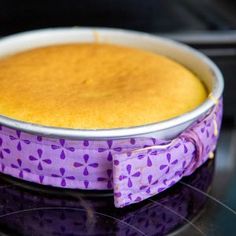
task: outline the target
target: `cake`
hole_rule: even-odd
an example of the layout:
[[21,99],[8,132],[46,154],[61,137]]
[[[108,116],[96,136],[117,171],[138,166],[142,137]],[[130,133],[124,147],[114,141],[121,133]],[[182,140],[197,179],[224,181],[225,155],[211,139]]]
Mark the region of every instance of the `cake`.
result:
[[0,86],[1,90],[0,109],[0,114],[13,119],[46,126],[80,129],[105,129],[138,126],[162,121],[179,116],[194,109],[202,103],[207,97],[207,91],[199,78],[193,73],[182,65],[167,57],[138,49],[109,44],[95,43],[78,43],[72,44],[55,45],[33,49],[5,57],[0,59]]

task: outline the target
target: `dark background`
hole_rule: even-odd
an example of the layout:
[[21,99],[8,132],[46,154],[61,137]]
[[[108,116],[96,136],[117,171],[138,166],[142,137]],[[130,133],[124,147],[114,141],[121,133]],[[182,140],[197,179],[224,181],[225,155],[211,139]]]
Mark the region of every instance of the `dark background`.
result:
[[0,30],[2,35],[10,34],[16,32],[40,28],[60,26],[100,26],[124,28],[155,33],[162,32],[174,32],[199,31],[212,30],[210,31],[236,29],[236,2],[233,0],[172,0],[0,0]]

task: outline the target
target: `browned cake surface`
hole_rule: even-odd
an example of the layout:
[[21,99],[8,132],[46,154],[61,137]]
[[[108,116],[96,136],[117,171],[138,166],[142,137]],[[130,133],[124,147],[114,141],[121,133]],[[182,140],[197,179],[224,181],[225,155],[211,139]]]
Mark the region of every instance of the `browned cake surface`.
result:
[[1,89],[0,114],[16,119],[42,125],[59,127],[88,129],[125,127],[141,125],[165,120],[182,114],[192,110],[206,99],[207,93],[202,83],[193,73],[181,65],[163,56],[140,50],[105,44],[91,44],[78,44],[58,45],[35,49],[16,54],[0,60],[0,85]]

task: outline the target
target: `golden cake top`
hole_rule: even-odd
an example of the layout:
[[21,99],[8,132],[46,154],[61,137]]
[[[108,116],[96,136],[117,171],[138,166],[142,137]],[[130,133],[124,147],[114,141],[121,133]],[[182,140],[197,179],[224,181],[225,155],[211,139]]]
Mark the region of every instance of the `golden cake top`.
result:
[[166,57],[142,50],[107,44],[85,43],[83,44],[73,44],[57,45],[33,49],[0,59],[0,85],[1,89],[0,114],[14,119],[37,124],[57,127],[87,129],[115,128],[135,126],[161,121],[178,116],[194,109],[206,99],[207,93],[201,81],[190,71],[183,66]]

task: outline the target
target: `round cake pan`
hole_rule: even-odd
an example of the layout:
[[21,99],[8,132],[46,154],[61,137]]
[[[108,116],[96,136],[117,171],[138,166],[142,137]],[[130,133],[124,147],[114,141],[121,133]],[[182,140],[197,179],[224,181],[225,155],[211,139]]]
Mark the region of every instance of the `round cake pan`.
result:
[[0,40],[0,58],[22,51],[42,46],[68,43],[85,42],[110,43],[139,48],[164,55],[182,64],[196,74],[208,89],[209,95],[205,101],[195,109],[178,117],[161,122],[133,127],[112,129],[94,130],[71,129],[42,126],[17,120],[0,115],[0,172],[21,179],[43,185],[50,185],[55,187],[90,190],[109,190],[113,189],[114,203],[116,207],[122,207],[142,201],[167,189],[184,177],[190,175],[207,160],[214,157],[214,153],[219,135],[222,117],[222,106],[223,79],[219,70],[215,64],[201,53],[189,47],[167,39],[136,32],[120,30],[96,28],[59,28],[34,31],[11,36]]
[[145,33],[123,30],[103,28],[88,28],[74,27],[72,28],[62,28],[38,30],[24,33],[20,33],[15,35],[6,37],[0,40],[0,57],[4,57],[25,50],[48,45],[82,42],[88,42],[109,43],[144,49],[150,51],[164,55],[182,64],[193,72],[203,81],[209,92],[208,98],[199,106],[195,109],[189,112],[177,117],[161,122],[126,128],[89,130],[60,128],[43,126],[12,119],[0,114],[0,125],[33,134],[55,138],[74,139],[83,140],[87,139],[94,140],[120,139],[134,137],[154,137],[160,139],[169,139],[175,137],[195,121],[206,114],[216,103],[222,95],[224,85],[222,75],[218,68],[211,60],[201,53],[185,45],[168,39],[150,35]]

